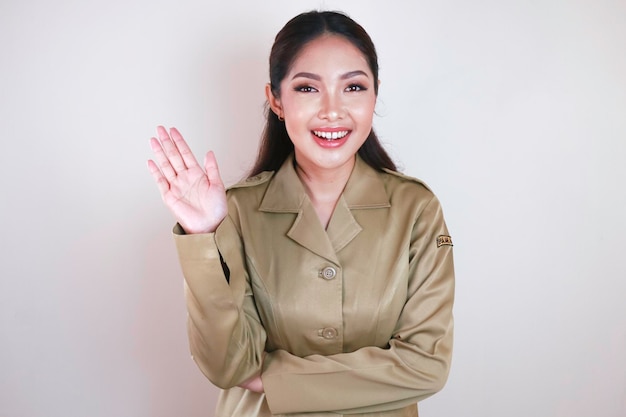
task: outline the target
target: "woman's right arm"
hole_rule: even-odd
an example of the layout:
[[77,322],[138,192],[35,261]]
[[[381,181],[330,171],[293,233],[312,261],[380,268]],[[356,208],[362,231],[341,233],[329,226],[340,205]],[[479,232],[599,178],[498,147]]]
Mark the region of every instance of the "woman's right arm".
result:
[[185,280],[185,291],[188,313],[188,333],[191,353],[199,368],[213,384],[225,389],[240,385],[261,372],[266,338],[266,333],[260,321],[254,300],[245,263],[242,242],[230,217],[226,217],[215,233],[188,235],[184,235],[179,225],[174,229],[174,236]]
[[177,220],[174,233],[180,261],[185,279],[185,290],[188,312],[188,332],[192,356],[203,373],[218,387],[227,388],[241,384],[260,373],[266,334],[259,320],[254,302],[246,268],[242,242],[236,228],[228,216],[226,193],[213,152],[208,152],[201,168],[181,134],[174,127],[168,132],[164,127],[158,126],[158,138],[151,138],[151,146],[156,159],[148,161],[148,167],[157,185],[165,204]]

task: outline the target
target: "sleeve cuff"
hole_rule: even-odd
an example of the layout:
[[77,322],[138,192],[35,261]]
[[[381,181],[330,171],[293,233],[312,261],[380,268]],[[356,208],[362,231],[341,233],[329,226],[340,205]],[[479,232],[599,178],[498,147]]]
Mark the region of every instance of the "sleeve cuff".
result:
[[215,233],[186,234],[183,228],[177,223],[172,230],[177,249],[181,260],[185,259],[189,260],[210,259],[219,259],[219,252],[215,240]]

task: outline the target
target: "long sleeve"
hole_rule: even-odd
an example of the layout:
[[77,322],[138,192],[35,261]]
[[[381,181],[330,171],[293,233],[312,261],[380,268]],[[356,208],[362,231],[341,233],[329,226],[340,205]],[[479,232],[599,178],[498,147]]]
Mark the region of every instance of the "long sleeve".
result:
[[417,217],[412,229],[408,254],[408,271],[407,297],[387,348],[370,346],[348,353],[299,357],[280,349],[267,354],[263,367],[262,377],[269,406],[274,414],[330,411],[348,414],[394,410],[426,398],[441,389],[447,380],[451,358],[453,337],[453,325],[454,275],[451,243],[438,200],[433,196]]
[[240,237],[231,219],[227,216],[214,234],[185,235],[182,229],[177,225],[174,230],[174,236],[185,281],[185,293],[188,311],[188,333],[191,353],[198,366],[211,382],[222,388],[229,388],[239,384],[260,371],[266,335],[256,309],[245,264],[244,253]]

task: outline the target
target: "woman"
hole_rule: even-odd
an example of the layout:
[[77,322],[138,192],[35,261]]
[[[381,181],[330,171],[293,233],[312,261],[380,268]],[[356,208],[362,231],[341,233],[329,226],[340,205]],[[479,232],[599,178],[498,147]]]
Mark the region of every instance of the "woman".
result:
[[270,58],[270,83],[265,87],[269,108],[259,156],[249,178],[225,191],[213,153],[206,154],[203,168],[197,163],[179,132],[158,127],[158,138],[150,141],[157,160],[148,163],[164,200],[178,221],[174,233],[186,284],[189,341],[194,360],[209,379],[221,389],[216,416],[324,415],[417,416],[416,403],[441,389],[447,379],[452,349],[452,313],[454,282],[451,244],[438,200],[422,182],[399,174],[373,132],[372,123],[379,82],[376,51],[368,35],[358,24],[343,14],[332,12],[308,12],[295,17],[277,34]]

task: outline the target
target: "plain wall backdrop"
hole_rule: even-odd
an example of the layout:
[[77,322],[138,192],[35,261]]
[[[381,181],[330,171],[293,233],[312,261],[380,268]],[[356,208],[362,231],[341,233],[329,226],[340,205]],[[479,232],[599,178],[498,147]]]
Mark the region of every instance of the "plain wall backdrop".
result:
[[217,391],[200,373],[188,354],[182,279],[171,235],[172,221],[145,166],[151,155],[148,142],[158,124],[179,127],[198,156],[213,148],[229,185],[238,180],[253,161],[262,125],[267,60],[274,35],[288,19],[300,12],[317,8],[345,10],[368,30],[379,51],[382,82],[374,127],[405,173],[424,179],[441,199],[455,244],[457,286],[455,356],[446,389],[419,405],[423,417],[624,417],[626,413],[626,3],[622,0],[314,1],[68,0],[1,0],[0,5],[0,231],[0,417],[133,417],[212,416]]

